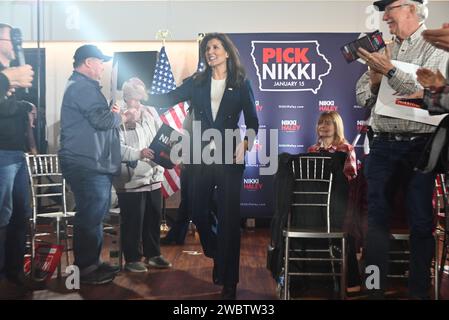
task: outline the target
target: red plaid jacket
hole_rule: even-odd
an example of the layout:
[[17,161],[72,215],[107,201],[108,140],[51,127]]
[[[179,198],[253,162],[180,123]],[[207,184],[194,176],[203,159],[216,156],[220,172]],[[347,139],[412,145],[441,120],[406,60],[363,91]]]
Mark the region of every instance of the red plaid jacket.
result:
[[325,151],[333,153],[337,151],[344,152],[348,155],[345,161],[343,173],[347,178],[349,182],[357,176],[357,166],[356,155],[354,149],[352,145],[346,142],[338,145],[337,146],[333,145],[327,148],[320,142],[316,143],[318,144],[313,145],[308,148],[307,152],[312,153],[317,153],[321,151]]

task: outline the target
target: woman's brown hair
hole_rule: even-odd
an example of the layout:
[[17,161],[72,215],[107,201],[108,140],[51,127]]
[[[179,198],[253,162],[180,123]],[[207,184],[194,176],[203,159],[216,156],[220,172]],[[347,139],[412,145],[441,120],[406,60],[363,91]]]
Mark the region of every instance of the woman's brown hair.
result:
[[207,44],[210,40],[215,39],[219,40],[223,46],[224,50],[228,53],[229,57],[227,59],[227,85],[231,87],[239,87],[243,84],[246,74],[244,69],[240,61],[239,54],[238,50],[233,43],[226,34],[220,33],[209,33],[201,40],[200,47],[200,57],[205,63],[205,67],[204,71],[197,73],[194,77],[195,80],[201,83],[207,79],[211,71],[211,67],[206,63],[206,52]]
[[319,137],[318,128],[319,124],[323,121],[328,119],[332,121],[335,127],[335,134],[333,142],[333,145],[337,145],[348,142],[346,141],[344,134],[344,126],[343,121],[341,117],[338,112],[334,111],[330,111],[326,112],[323,112],[320,116],[317,123],[316,129],[318,137]]

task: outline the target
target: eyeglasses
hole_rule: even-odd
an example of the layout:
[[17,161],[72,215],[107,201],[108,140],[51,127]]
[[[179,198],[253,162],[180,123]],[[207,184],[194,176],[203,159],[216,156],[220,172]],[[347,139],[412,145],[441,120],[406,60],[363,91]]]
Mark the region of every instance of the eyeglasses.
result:
[[389,14],[392,10],[398,8],[406,6],[408,6],[411,4],[400,4],[402,5],[398,5],[389,7],[385,7],[385,13]]

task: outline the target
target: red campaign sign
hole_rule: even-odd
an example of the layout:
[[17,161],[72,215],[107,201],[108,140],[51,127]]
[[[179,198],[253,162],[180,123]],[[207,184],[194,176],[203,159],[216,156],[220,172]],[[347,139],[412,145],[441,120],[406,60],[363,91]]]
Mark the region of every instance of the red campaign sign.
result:
[[[250,153],[243,178],[260,180],[246,180],[242,184],[240,216],[255,218],[272,216],[275,210],[275,206],[272,195],[275,187],[273,175],[261,175],[259,168],[272,166],[271,161],[276,162],[278,154],[285,152],[292,154],[305,153],[308,147],[317,143],[316,124],[321,112],[328,111],[338,111],[344,120],[346,137],[350,142],[357,136],[365,123],[360,126],[353,125],[359,120],[364,120],[368,118],[370,110],[357,105],[355,88],[358,80],[367,69],[366,65],[359,63],[348,64],[340,50],[343,45],[358,39],[361,33],[234,33],[228,34],[239,51],[242,65],[246,68],[246,75],[252,86],[260,127],[258,139],[263,146],[255,145]],[[363,148],[356,147],[359,157],[363,157]],[[271,130],[279,136],[275,139],[270,134]],[[273,156],[269,158],[270,163],[266,163],[271,151]],[[244,124],[242,116],[240,125]]]
[[320,52],[320,44],[318,40],[295,41],[275,41],[255,40],[251,42],[252,50],[251,55],[253,59],[254,67],[256,68],[260,91],[311,91],[316,95],[324,83],[322,78],[329,74],[332,68],[332,65],[325,55]]
[[[62,253],[64,249],[64,245],[44,244],[37,244],[35,250],[35,256],[34,260],[35,264],[35,277],[39,280],[46,281],[50,280],[60,261]],[[24,266],[24,271],[26,275],[30,274],[31,270],[31,256],[26,256]]]

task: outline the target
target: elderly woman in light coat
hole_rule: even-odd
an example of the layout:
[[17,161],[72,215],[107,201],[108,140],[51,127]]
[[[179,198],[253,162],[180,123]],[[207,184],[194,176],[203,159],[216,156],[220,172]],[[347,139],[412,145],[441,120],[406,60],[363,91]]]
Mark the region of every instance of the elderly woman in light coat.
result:
[[154,108],[142,105],[140,101],[148,99],[144,83],[139,78],[131,78],[123,84],[123,98],[126,104],[126,109],[124,113],[126,120],[120,129],[121,153],[122,163],[120,176],[115,178],[114,185],[117,193],[122,221],[122,245],[126,262],[125,269],[131,272],[144,272],[148,271],[147,267],[162,268],[168,268],[172,265],[160,254],[160,226],[162,206],[161,185],[164,169],[152,161],[155,152],[148,148],[161,125],[161,121],[157,112]]

